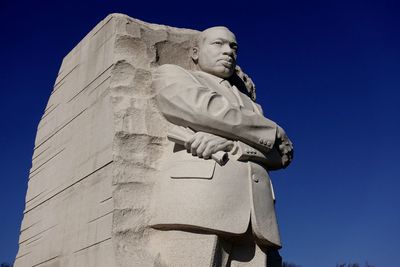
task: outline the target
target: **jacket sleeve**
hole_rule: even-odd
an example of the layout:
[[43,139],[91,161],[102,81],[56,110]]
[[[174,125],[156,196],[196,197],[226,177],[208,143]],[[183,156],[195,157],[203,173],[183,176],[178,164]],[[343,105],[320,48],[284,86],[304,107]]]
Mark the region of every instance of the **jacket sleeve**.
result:
[[275,141],[277,124],[272,121],[250,110],[244,110],[228,101],[225,97],[219,94],[214,90],[203,85],[189,72],[178,66],[172,65],[163,65],[154,72],[153,87],[157,93],[157,101],[161,111],[168,121],[174,124],[186,127],[190,127],[194,130],[207,132],[222,136],[229,139],[241,141],[265,153],[272,149]]

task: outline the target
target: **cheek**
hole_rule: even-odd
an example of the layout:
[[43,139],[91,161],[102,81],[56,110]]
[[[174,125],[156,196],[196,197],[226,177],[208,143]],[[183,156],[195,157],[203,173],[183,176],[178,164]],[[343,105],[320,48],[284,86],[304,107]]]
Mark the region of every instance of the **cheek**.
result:
[[220,55],[221,54],[219,50],[214,48],[212,49],[208,49],[203,52],[205,52],[204,54],[204,58],[208,58],[206,59],[210,62],[216,62]]
[[216,65],[216,61],[213,57],[208,54],[204,54],[199,60],[200,64],[206,67],[212,67]]

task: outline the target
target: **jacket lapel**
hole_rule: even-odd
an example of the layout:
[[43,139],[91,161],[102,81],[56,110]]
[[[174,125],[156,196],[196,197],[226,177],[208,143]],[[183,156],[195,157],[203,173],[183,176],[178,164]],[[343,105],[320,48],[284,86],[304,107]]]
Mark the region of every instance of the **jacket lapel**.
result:
[[198,79],[200,83],[220,94],[227,98],[230,102],[230,103],[235,105],[239,107],[240,105],[238,100],[231,90],[231,88],[228,88],[223,84],[222,83],[224,80],[215,76],[201,71],[196,71],[195,75]]

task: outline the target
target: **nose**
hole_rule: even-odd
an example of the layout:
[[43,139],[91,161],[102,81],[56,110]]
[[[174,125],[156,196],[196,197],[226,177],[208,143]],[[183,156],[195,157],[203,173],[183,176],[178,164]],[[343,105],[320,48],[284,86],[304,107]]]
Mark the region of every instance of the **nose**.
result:
[[228,55],[233,56],[235,55],[235,50],[232,48],[231,47],[229,44],[225,44],[222,48],[222,51],[224,55]]

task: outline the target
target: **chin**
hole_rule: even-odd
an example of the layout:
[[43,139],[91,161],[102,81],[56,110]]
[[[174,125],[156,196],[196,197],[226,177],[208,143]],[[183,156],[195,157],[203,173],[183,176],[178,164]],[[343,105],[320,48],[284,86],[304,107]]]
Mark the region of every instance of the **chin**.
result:
[[217,76],[221,78],[226,79],[230,78],[232,75],[232,73],[222,73],[218,75]]
[[234,69],[222,68],[224,69],[219,69],[214,71],[213,73],[214,75],[219,77],[222,78],[226,79],[232,76],[234,72]]

